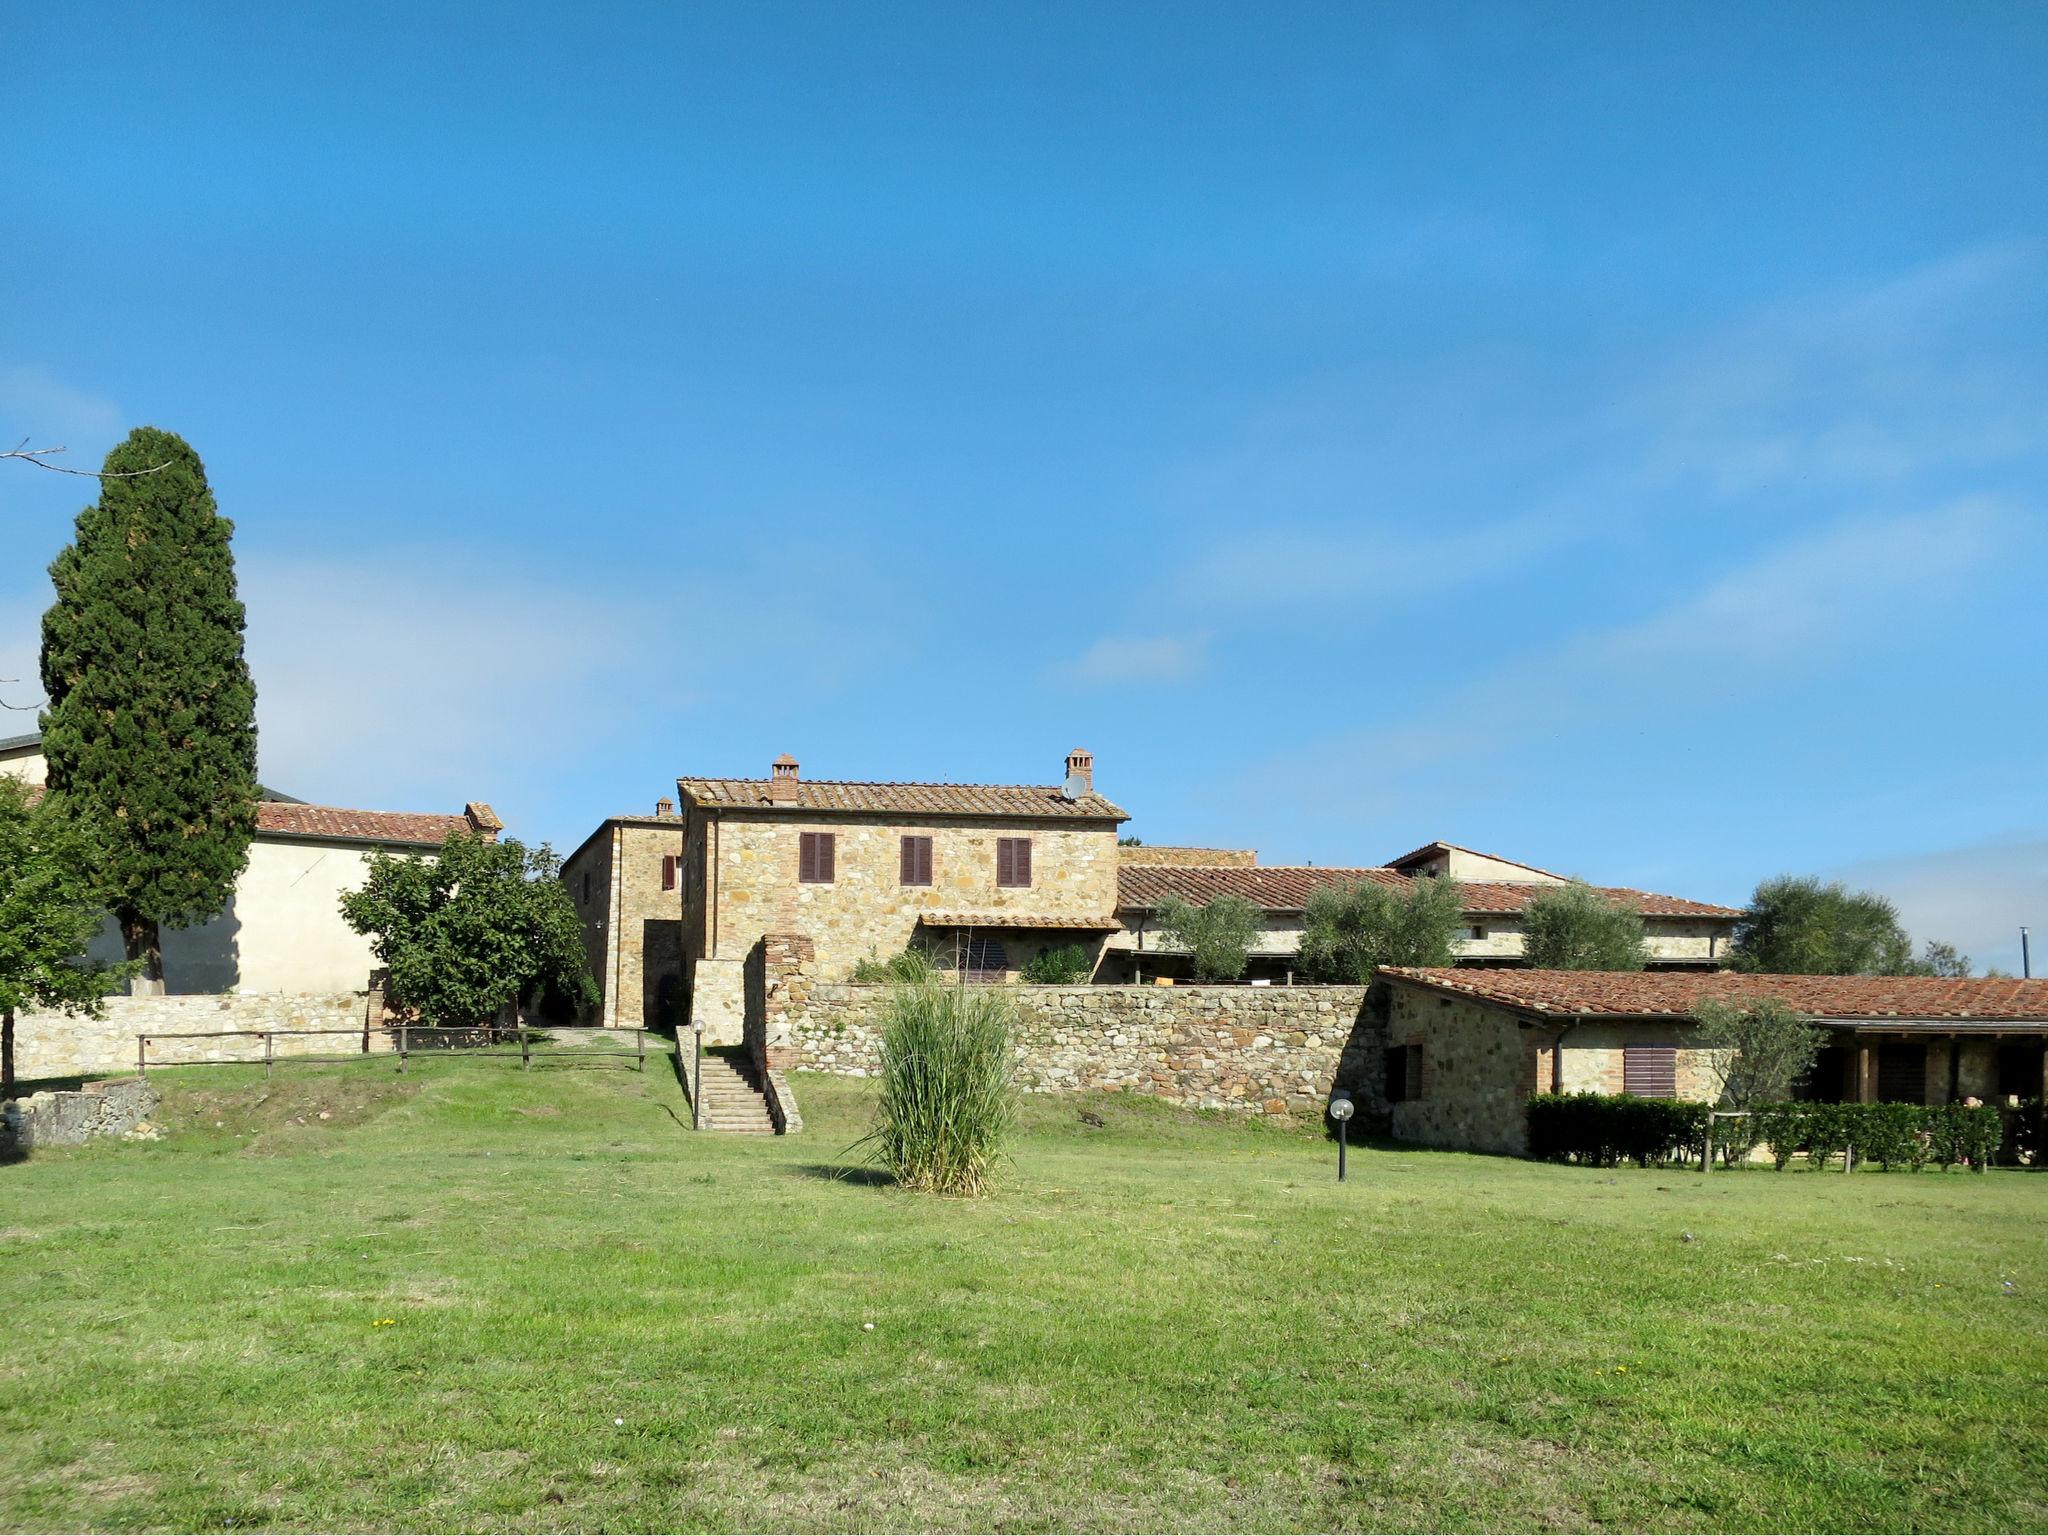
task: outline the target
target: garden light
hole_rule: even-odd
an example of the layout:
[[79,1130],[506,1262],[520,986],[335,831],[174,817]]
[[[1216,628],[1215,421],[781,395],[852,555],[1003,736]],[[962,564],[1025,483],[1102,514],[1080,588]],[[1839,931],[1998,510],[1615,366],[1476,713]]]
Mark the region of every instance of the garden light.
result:
[[1330,1118],[1336,1122],[1339,1148],[1338,1169],[1338,1181],[1343,1182],[1346,1177],[1346,1166],[1348,1146],[1348,1123],[1354,1112],[1354,1102],[1349,1094],[1340,1090],[1333,1093],[1329,1102],[1327,1112]]

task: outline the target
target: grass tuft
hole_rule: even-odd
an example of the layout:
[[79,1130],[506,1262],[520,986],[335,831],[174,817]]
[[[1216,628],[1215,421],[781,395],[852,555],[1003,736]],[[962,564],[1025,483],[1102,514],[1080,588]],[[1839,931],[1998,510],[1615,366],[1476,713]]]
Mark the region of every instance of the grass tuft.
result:
[[1011,999],[999,988],[927,984],[899,987],[887,1008],[879,1050],[882,1064],[876,1127],[863,1140],[877,1161],[909,1189],[973,1197],[986,1191],[1016,1120],[1013,1053],[1015,1014]]

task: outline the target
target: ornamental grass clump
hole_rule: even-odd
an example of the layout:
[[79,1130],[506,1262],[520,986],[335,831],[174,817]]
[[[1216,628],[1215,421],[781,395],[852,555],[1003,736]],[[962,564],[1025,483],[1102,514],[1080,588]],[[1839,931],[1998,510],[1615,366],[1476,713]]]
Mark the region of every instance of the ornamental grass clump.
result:
[[974,1196],[986,1192],[1014,1124],[1013,1005],[1001,988],[921,984],[900,987],[887,1007],[880,1046],[882,1088],[876,1127],[863,1139],[877,1162],[908,1188],[943,1194]]

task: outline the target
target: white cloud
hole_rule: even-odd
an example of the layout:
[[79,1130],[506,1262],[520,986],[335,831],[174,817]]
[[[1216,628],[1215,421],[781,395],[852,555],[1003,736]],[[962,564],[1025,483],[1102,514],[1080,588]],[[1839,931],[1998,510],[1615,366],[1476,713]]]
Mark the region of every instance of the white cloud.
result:
[[1207,634],[1193,636],[1107,637],[1098,640],[1081,655],[1058,670],[1058,677],[1075,686],[1097,688],[1128,684],[1166,684],[1184,681],[1196,674],[1206,661]]
[[1962,847],[1846,865],[1833,873],[1855,887],[1876,889],[1893,900],[1915,939],[1950,941],[1972,957],[1980,970],[1993,965],[2018,975],[2020,965],[2019,926],[2026,925],[2033,929],[2036,975],[2048,970],[2048,839],[2036,834],[2019,834]]

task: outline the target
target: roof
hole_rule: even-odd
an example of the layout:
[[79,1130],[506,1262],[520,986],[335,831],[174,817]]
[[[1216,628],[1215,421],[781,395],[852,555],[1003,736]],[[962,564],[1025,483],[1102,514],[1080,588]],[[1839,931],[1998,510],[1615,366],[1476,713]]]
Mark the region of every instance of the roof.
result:
[[257,832],[262,835],[420,845],[438,847],[449,833],[478,830],[466,814],[379,812],[264,800],[257,805]]
[[[1385,867],[1340,868],[1307,866],[1208,867],[1119,866],[1119,909],[1151,909],[1170,894],[1200,905],[1226,893],[1240,896],[1269,911],[1292,912],[1303,910],[1310,894],[1319,889],[1368,881],[1396,888],[1404,887],[1414,878]],[[1607,899],[1633,903],[1645,917],[1701,917],[1733,920],[1742,914],[1736,909],[1625,888],[1595,887]],[[1537,895],[1554,887],[1504,882],[1458,882],[1468,914],[1510,914],[1522,912]]]
[[1121,822],[1130,818],[1127,812],[1093,791],[1070,801],[1058,786],[987,785],[943,783],[797,780],[793,798],[771,800],[768,779],[678,779],[679,794],[706,809],[743,809],[751,812],[871,814],[981,818],[1043,818]]
[[39,747],[42,738],[39,732],[22,735],[0,738],[0,752],[7,752],[25,748]]
[[991,912],[975,913],[952,911],[925,910],[919,914],[920,921],[927,926],[948,927],[998,927],[1015,929],[1078,930],[1101,932],[1117,929],[1120,925],[1113,916],[1095,919],[1010,912]]
[[1566,877],[1522,861],[1442,841],[1431,841],[1389,862],[1388,868],[1400,872],[1411,864],[1425,862],[1451,852],[1459,852],[1528,870],[1535,874],[1554,880],[1564,880]]
[[2048,979],[1764,975],[1733,972],[1621,972],[1389,967],[1381,975],[1547,1017],[1688,1017],[1709,1000],[1735,1003],[1769,998],[1814,1019],[2025,1020],[2048,1022]]
[[1256,849],[1234,849],[1185,846],[1139,844],[1119,847],[1118,856],[1121,864],[1133,867],[1146,866],[1200,867],[1254,867],[1258,862]]

